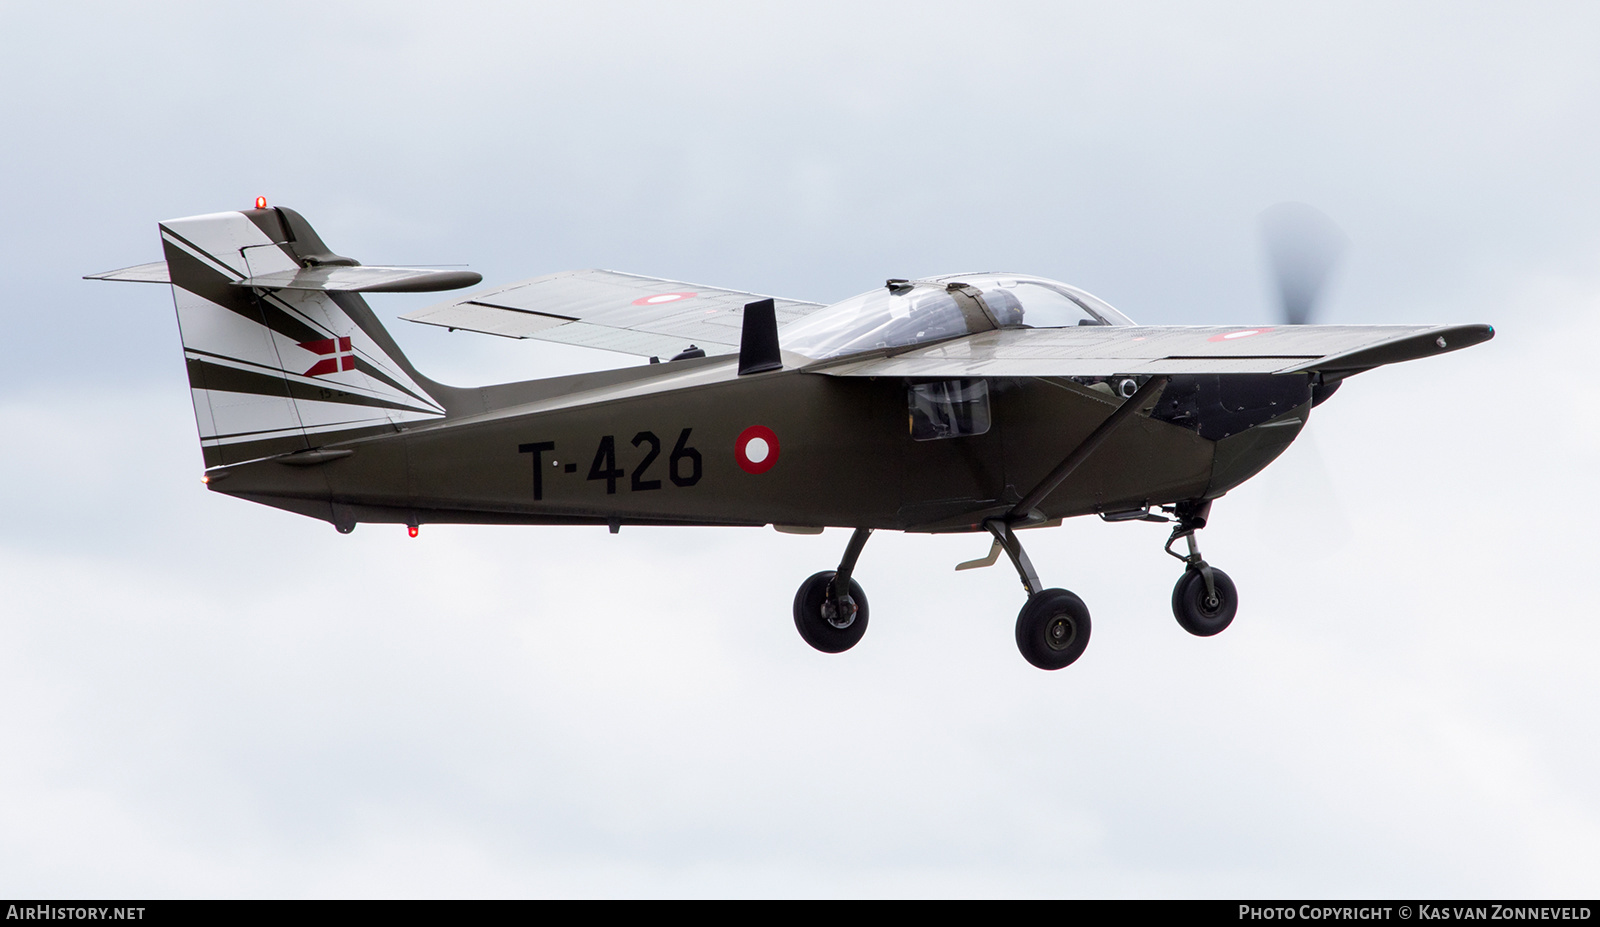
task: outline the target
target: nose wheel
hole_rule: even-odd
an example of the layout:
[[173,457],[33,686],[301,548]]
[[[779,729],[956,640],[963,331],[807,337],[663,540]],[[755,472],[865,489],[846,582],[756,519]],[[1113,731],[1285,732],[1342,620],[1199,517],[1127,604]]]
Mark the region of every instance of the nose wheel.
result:
[[1230,625],[1237,611],[1237,594],[1233,583],[1224,571],[1209,567],[1210,579],[1209,587],[1205,574],[1199,569],[1186,569],[1174,587],[1172,597],[1173,612],[1180,626],[1195,636],[1208,637],[1220,633]]

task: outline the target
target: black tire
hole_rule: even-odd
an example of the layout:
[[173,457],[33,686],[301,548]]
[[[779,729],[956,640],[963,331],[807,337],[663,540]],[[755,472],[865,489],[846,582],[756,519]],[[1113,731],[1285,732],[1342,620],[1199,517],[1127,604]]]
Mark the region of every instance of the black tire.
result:
[[851,579],[849,595],[855,606],[855,613],[848,626],[841,628],[829,621],[826,612],[829,585],[835,576],[835,571],[823,571],[815,574],[801,584],[794,599],[794,619],[796,627],[804,641],[816,650],[826,653],[838,653],[848,650],[861,640],[868,626],[868,603],[861,586]]
[[1044,590],[1030,597],[1019,614],[1016,626],[1016,639],[1019,650],[1027,661],[1036,667],[1047,670],[1057,670],[1072,664],[1085,650],[1091,634],[1091,622],[1087,607],[1077,595],[1065,589],[1053,588]]
[[1172,599],[1173,612],[1180,626],[1193,635],[1207,637],[1219,634],[1229,626],[1236,615],[1238,604],[1236,588],[1226,573],[1213,567],[1211,571],[1216,594],[1216,602],[1209,602],[1204,577],[1199,569],[1188,568],[1174,587]]

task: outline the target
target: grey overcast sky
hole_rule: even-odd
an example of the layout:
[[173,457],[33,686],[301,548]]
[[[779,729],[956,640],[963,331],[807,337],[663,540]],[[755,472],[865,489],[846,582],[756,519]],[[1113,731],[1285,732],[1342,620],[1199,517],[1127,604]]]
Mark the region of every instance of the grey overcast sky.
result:
[[[1590,396],[1600,321],[1600,8],[1585,3],[812,3],[799,4],[69,3],[0,5],[0,314],[0,895],[52,897],[189,896],[1590,896],[1600,893],[1600,659],[1587,505],[1600,464],[1600,414]],[[1326,321],[1492,322],[1500,335],[1485,346],[1352,379],[1279,463],[1217,504],[1204,548],[1241,586],[1240,619],[1213,640],[1184,635],[1166,604],[1176,573],[1157,526],[1073,522],[1028,540],[1046,581],[1082,594],[1095,616],[1094,645],[1070,670],[1042,674],[1020,660],[1010,630],[1022,597],[1010,570],[951,571],[988,547],[978,538],[875,535],[857,573],[872,601],[872,630],[853,652],[829,658],[804,647],[788,615],[795,585],[836,562],[848,533],[796,538],[762,530],[424,528],[365,526],[343,538],[325,524],[206,493],[169,295],[161,288],[81,282],[80,275],[158,258],[157,220],[247,206],[258,195],[302,211],[334,249],[370,263],[466,262],[492,282],[597,266],[830,302],[895,276],[1002,268],[1077,282],[1142,322],[1264,322],[1273,313],[1255,219],[1273,202],[1309,201],[1339,221],[1354,243],[1323,307]],[[372,299],[423,371],[462,385],[635,363],[628,357],[429,329],[395,320],[427,298]]]

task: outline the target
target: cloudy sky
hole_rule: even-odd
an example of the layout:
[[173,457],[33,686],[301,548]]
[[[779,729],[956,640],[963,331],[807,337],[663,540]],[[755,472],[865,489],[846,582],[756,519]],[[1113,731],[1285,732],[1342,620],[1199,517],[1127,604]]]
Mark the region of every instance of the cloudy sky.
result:
[[[1600,327],[1600,16],[1590,4],[564,4],[210,3],[0,5],[0,318],[0,894],[66,897],[500,895],[1590,896],[1600,892],[1600,658],[1587,504],[1600,464],[1600,414],[1589,394]],[[1159,526],[1074,522],[1026,539],[1046,582],[1079,592],[1095,615],[1094,644],[1068,671],[1040,673],[1016,654],[1011,628],[1022,598],[1011,570],[951,571],[988,548],[983,538],[875,535],[857,572],[872,601],[872,631],[847,655],[813,653],[794,633],[789,603],[800,580],[837,562],[848,532],[793,538],[769,530],[484,528],[363,526],[354,533],[206,492],[168,292],[78,280],[80,275],[159,258],[158,219],[247,206],[257,194],[302,211],[334,249],[370,263],[468,263],[491,283],[595,266],[831,302],[900,276],[994,268],[1068,279],[1144,322],[1266,322],[1273,312],[1255,221],[1273,202],[1310,201],[1336,219],[1354,243],[1323,307],[1328,322],[1492,322],[1500,334],[1485,346],[1352,379],[1276,465],[1217,504],[1203,548],[1241,587],[1240,618],[1213,640],[1183,634],[1167,606],[1176,571]],[[425,373],[462,385],[632,364],[634,358],[394,323],[395,334]],[[428,298],[374,297],[390,321]]]

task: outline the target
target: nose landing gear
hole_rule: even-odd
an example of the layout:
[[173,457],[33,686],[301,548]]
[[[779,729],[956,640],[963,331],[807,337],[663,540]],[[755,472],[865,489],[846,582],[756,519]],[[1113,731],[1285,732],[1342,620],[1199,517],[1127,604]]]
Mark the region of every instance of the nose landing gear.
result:
[[[1164,549],[1167,553],[1185,563],[1185,571],[1174,587],[1172,601],[1174,615],[1180,626],[1195,636],[1208,637],[1220,633],[1230,625],[1236,614],[1238,602],[1235,586],[1226,573],[1209,565],[1200,554],[1195,538],[1195,531],[1205,526],[1211,502],[1207,500],[1196,503],[1181,503],[1173,508],[1177,523]],[[1171,548],[1181,538],[1187,541],[1188,555],[1177,554]]]

